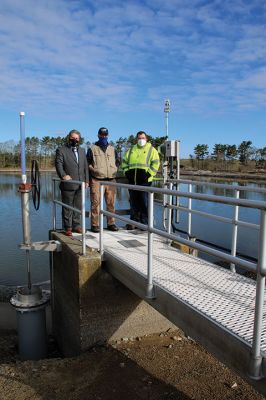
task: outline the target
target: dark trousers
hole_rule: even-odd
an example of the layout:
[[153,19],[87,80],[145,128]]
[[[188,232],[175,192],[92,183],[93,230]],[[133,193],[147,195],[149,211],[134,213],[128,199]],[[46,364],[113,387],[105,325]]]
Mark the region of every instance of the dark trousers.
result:
[[[144,224],[148,224],[148,193],[146,192],[133,190],[129,190],[130,213],[130,218],[135,221],[140,222]],[[141,186],[151,186],[151,182],[150,182],[143,185]]]
[[[63,227],[64,229],[71,228],[75,228],[80,227],[81,221],[81,214],[80,214],[69,209],[64,207],[62,207],[62,221]],[[81,209],[82,198],[81,193],[81,188],[78,188],[80,189],[67,191],[65,190],[61,190],[61,194],[62,202],[78,209]]]

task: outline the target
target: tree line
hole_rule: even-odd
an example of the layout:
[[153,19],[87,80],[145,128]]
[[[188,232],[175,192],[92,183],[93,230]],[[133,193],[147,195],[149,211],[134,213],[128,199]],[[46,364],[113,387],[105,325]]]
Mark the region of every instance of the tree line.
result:
[[[242,141],[239,145],[219,144],[215,144],[210,151],[208,144],[197,144],[194,148],[194,153],[189,156],[191,166],[194,168],[224,169],[232,169],[237,163],[246,166],[250,164],[256,168],[266,168],[266,147],[261,148],[257,148],[253,146],[251,141]],[[25,138],[26,166],[30,168],[32,160],[38,160],[40,168],[47,169],[54,166],[54,161],[56,148],[66,143],[67,137],[55,137],[45,136],[41,138],[33,136]],[[0,168],[20,168],[21,162],[21,144],[11,140],[0,143]],[[117,141],[110,142],[116,149],[121,160],[124,153],[131,145],[136,143],[135,135],[131,135],[127,137],[120,137]],[[166,140],[166,136],[156,137],[149,136],[148,138],[154,147],[158,148]],[[91,143],[82,139],[81,144],[87,148]]]
[[[37,160],[40,168],[47,169],[54,166],[54,162],[56,149],[66,143],[67,137],[56,137],[44,136],[43,138],[33,137],[26,137],[25,142],[25,150],[26,164],[27,168],[30,168],[32,160]],[[0,143],[0,168],[20,168],[21,164],[21,144],[11,140]],[[128,137],[121,137],[116,141],[112,141],[110,142],[116,149],[121,160],[123,153],[132,145],[136,143],[135,135],[131,135]],[[149,139],[156,148],[166,140],[166,137],[156,137],[148,136]],[[87,148],[92,143],[88,141],[84,143],[84,139],[81,139],[81,145]]]
[[228,165],[233,164],[237,161],[243,165],[248,165],[249,162],[252,161],[256,168],[266,168],[266,147],[261,148],[257,148],[252,145],[252,141],[242,141],[239,145],[219,144],[215,144],[213,147],[212,152],[209,151],[209,146],[206,144],[197,144],[194,148],[194,156],[190,155],[191,162],[193,163],[193,159],[197,161],[197,168],[204,167],[205,162],[211,160],[222,166],[226,164]]

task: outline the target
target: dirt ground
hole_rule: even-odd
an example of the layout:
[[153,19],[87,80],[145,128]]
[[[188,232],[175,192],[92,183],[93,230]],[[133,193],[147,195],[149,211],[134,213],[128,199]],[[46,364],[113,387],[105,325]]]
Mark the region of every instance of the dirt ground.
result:
[[19,362],[16,345],[17,339],[16,334],[0,332],[0,400],[7,400],[40,400],[109,400],[113,399],[142,400],[190,400],[239,399],[254,400],[265,399],[262,395],[258,394],[253,388],[207,353],[196,343],[190,339],[185,337],[181,331],[169,331],[155,335],[151,335],[139,338],[124,338],[109,345],[99,344],[77,358],[60,358],[52,338],[49,342],[49,358],[44,360]]

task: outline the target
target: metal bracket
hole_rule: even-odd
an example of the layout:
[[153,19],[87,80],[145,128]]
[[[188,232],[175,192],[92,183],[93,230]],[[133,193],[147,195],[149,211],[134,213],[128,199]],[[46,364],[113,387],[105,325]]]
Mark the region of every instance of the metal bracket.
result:
[[41,251],[39,250],[46,251],[55,251],[59,252],[62,250],[62,246],[60,242],[56,240],[49,240],[51,241],[46,241],[34,242],[29,244],[25,244],[23,243],[19,245],[19,248],[23,250],[36,250]]

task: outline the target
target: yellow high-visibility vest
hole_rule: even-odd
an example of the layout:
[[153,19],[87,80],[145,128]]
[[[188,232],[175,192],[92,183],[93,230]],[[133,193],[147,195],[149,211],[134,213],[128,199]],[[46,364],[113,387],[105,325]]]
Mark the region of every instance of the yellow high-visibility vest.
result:
[[131,169],[143,169],[150,174],[149,182],[151,182],[159,169],[160,163],[159,155],[156,149],[150,143],[146,143],[146,145],[141,147],[136,144],[129,149],[123,157],[122,166],[123,171],[125,172]]

